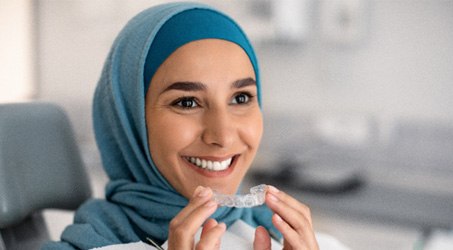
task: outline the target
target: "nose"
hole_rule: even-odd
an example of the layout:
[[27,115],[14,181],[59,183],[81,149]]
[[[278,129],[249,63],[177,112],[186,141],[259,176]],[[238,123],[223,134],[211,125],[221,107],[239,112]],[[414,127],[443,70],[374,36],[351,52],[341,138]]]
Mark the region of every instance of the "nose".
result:
[[221,148],[227,148],[231,146],[234,142],[236,137],[236,132],[234,118],[228,114],[227,110],[219,109],[209,111],[205,114],[203,119],[204,127],[202,135],[202,139],[206,144],[214,146]]

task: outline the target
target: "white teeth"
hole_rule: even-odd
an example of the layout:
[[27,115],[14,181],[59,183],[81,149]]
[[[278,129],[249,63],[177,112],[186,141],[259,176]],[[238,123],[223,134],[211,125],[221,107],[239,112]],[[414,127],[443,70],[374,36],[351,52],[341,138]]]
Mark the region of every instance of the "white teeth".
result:
[[201,168],[206,169],[213,171],[222,171],[227,169],[230,165],[232,161],[232,158],[222,161],[213,161],[202,159],[195,157],[187,157],[186,159],[193,164]]
[[223,168],[221,163],[219,162],[214,162],[213,165],[213,170],[218,171],[222,169]]

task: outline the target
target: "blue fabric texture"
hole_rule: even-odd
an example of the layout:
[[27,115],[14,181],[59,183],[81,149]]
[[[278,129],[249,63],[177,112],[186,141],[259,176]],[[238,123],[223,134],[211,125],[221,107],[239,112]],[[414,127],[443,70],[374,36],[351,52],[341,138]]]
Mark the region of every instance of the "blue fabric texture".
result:
[[[255,70],[259,96],[260,94],[259,70],[253,48],[237,24],[227,16],[208,6],[196,3],[169,3],[150,8],[140,13],[128,22],[115,40],[104,66],[95,94],[93,104],[93,120],[96,139],[101,155],[104,168],[110,180],[106,187],[106,200],[93,199],[81,206],[76,213],[73,224],[66,228],[61,237],[61,242],[55,242],[45,245],[42,249],[87,249],[115,244],[142,241],[146,242],[146,237],[162,243],[167,239],[169,222],[187,205],[188,200],[177,192],[158,171],[149,152],[145,118],[145,94],[152,76],[162,62],[175,50],[186,43],[200,39],[211,38],[224,39],[235,43],[242,47],[249,57]],[[235,221],[240,219],[253,226],[263,225],[275,235],[280,235],[271,222],[271,211],[265,206],[245,209],[220,207],[211,217],[230,225]]]

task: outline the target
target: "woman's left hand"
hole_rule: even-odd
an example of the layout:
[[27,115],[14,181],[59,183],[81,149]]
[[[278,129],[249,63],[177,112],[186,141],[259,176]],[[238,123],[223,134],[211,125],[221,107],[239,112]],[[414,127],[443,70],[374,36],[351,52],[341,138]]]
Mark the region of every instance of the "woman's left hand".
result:
[[295,249],[306,249],[315,250],[319,249],[315,236],[313,228],[310,210],[307,206],[301,203],[294,198],[272,186],[270,186],[266,195],[266,203],[271,210],[275,213],[272,218],[273,223],[278,230],[282,233],[284,240],[284,250]]

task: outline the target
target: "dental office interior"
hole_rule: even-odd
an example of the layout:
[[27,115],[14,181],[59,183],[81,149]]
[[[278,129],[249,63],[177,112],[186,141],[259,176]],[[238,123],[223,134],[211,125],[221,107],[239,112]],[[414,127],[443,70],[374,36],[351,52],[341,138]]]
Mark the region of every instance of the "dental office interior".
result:
[[[453,249],[453,0],[233,0],[229,1],[203,0],[227,13],[240,23],[255,47],[260,63],[265,130],[260,151],[242,187],[246,188],[263,183],[275,185],[298,198],[310,207],[316,231],[330,234],[352,249]],[[107,177],[103,172],[92,129],[91,104],[92,96],[104,62],[115,36],[130,18],[147,7],[167,1],[153,0],[67,0],[0,0],[0,104],[30,102],[48,102],[57,104],[65,110],[70,120],[94,197],[103,197]],[[50,239],[57,239],[65,226],[72,222],[73,211],[46,208],[43,212]]]

